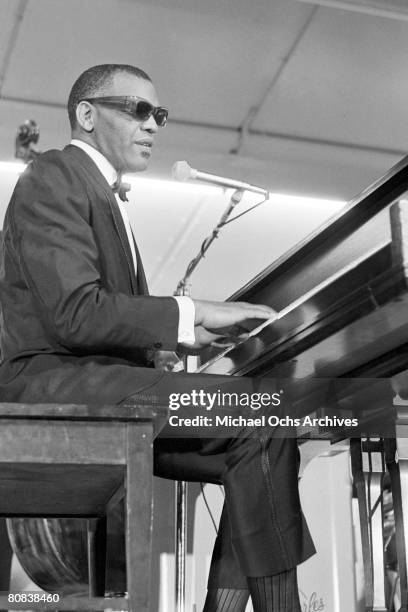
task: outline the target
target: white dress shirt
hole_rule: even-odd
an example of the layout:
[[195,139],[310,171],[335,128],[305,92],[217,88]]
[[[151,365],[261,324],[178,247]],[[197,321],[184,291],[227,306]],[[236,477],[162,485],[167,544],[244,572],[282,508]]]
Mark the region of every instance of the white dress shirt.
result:
[[[173,296],[177,302],[179,310],[178,337],[178,342],[189,345],[194,344],[195,340],[194,328],[195,312],[195,308],[192,299],[186,296]],[[105,156],[92,146],[78,139],[72,139],[70,144],[81,148],[94,162],[110,186],[112,186],[117,180],[117,172]],[[127,236],[129,245],[131,251],[135,273],[137,273],[137,262],[133,236],[126,208],[123,202],[116,193],[115,197],[121,213]]]

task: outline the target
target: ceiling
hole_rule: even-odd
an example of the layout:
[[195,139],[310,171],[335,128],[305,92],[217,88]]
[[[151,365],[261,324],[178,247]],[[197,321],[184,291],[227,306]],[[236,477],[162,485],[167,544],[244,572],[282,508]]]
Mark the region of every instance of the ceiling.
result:
[[[408,21],[289,0],[68,0],[0,0],[0,160],[12,159],[16,128],[27,118],[35,119],[41,128],[40,148],[62,147],[70,137],[64,108],[70,87],[81,71],[97,63],[120,62],[138,65],[151,75],[162,103],[170,108],[171,122],[161,133],[147,177],[169,178],[173,162],[186,158],[193,167],[268,187],[272,192],[348,200],[399,160],[408,148]],[[227,229],[193,280],[195,295],[224,298],[333,213],[339,206],[315,201],[283,202],[262,207]],[[149,189],[140,181],[129,213],[143,251],[153,291],[160,293],[170,292],[225,206],[225,197]],[[3,207],[12,186],[12,179],[3,177],[0,191]]]

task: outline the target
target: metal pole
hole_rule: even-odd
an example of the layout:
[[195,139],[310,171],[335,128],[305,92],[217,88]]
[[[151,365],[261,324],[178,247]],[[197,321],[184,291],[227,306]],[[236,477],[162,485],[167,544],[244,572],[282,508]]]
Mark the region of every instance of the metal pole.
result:
[[[187,483],[183,481],[177,481],[175,489],[175,612],[186,612],[185,603],[186,559],[187,523]],[[228,220],[236,205],[241,201],[243,194],[243,190],[237,189],[232,195],[230,201],[217,226],[211,235],[204,241],[198,254],[190,263],[183,278],[179,283],[176,290],[175,295],[182,296],[189,295],[188,283],[190,276],[204,256],[206,252],[219,233],[222,227]],[[185,371],[188,371],[187,356],[184,360]]]
[[[186,565],[187,520],[187,483],[184,481],[176,481],[175,486],[175,612],[186,612],[185,603]],[[188,288],[185,282],[182,286],[177,287],[176,295],[188,296]],[[184,363],[184,370],[188,370],[186,355],[183,359]]]
[[175,486],[176,488],[176,493],[175,497],[176,503],[175,511],[176,515],[175,532],[175,541],[176,545],[175,556],[175,612],[185,612],[185,581],[186,569],[185,565],[186,557],[187,525],[187,483],[183,481],[177,481]]

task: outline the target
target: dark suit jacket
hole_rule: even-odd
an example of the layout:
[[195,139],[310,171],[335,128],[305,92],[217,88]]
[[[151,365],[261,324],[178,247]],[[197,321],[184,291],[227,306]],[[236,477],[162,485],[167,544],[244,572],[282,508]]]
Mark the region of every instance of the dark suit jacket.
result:
[[0,368],[0,399],[6,401],[117,402],[154,384],[161,374],[147,367],[147,352],[152,349],[175,350],[177,342],[178,308],[175,299],[147,296],[147,286],[139,254],[137,280],[134,274],[131,255],[120,211],[111,189],[89,156],[77,147],[69,145],[62,151],[50,151],[38,157],[27,169],[17,183],[5,217],[0,274],[0,299],[1,303],[0,342],[2,361]]

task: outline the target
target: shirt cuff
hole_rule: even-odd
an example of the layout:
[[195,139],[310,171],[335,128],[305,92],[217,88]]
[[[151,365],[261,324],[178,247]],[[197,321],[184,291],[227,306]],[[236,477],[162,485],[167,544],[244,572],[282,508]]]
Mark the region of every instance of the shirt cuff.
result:
[[194,325],[195,319],[195,309],[193,300],[186,296],[174,296],[174,298],[177,302],[179,310],[178,338],[178,342],[187,345],[193,345],[195,341]]

